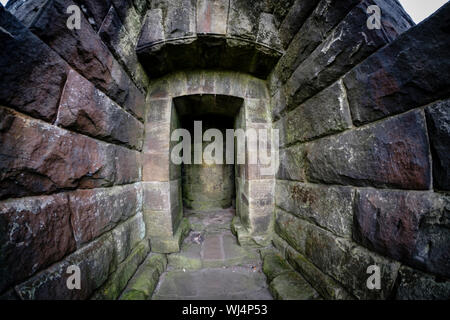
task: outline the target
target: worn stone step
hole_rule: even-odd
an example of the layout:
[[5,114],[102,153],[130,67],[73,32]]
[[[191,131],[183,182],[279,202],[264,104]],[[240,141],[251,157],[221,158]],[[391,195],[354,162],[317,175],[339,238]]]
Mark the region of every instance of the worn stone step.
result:
[[269,289],[275,299],[280,300],[317,300],[321,299],[319,295],[304,278],[294,271],[290,271],[282,274],[274,278],[270,284]]
[[198,243],[185,241],[180,252],[168,255],[169,268],[179,270],[197,270],[203,268],[213,268],[246,265],[255,266],[260,264],[260,260],[258,252],[254,249],[245,248],[238,245],[237,241],[231,233],[225,233],[223,234],[208,234],[204,236],[200,235],[199,237],[205,237]]
[[262,269],[266,276],[270,284],[269,289],[275,299],[280,300],[316,300],[321,298],[315,289],[298,273],[294,271],[292,267],[288,264],[276,250],[272,249],[262,252],[263,260],[263,264]]
[[267,287],[264,274],[250,268],[238,267],[232,267],[230,268],[225,268],[205,269],[185,272],[178,270],[169,271],[164,274],[160,283],[152,299],[157,300],[191,300],[189,299],[201,300],[271,300],[272,297]]
[[122,300],[148,300],[152,295],[158,283],[160,277],[166,268],[167,264],[167,260],[165,255],[161,254],[150,254],[145,261],[144,261],[126,287],[119,299]]

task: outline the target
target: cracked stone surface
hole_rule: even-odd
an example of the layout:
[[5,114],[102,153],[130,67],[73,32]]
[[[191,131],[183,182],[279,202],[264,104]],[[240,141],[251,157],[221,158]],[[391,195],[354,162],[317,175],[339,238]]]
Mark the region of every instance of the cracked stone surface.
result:
[[184,241],[180,253],[168,254],[168,268],[161,277],[152,299],[158,300],[171,299],[188,300],[192,299],[201,300],[211,299],[218,300],[268,300],[273,299],[269,291],[266,278],[262,271],[262,262],[258,251],[253,248],[246,248],[239,246],[236,239],[232,234],[230,228],[232,219],[234,215],[234,209],[230,208],[211,212],[184,211],[193,229]]

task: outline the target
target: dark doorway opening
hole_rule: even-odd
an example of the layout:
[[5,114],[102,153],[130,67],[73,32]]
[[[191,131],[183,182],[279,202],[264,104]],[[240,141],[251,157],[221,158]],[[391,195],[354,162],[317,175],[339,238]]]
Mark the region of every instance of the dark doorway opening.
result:
[[[204,212],[231,207],[235,205],[236,190],[235,175],[235,168],[234,164],[227,164],[225,159],[227,146],[226,139],[226,130],[240,128],[239,114],[243,103],[243,99],[229,96],[217,95],[193,95],[191,96],[185,96],[174,99],[175,110],[177,114],[177,127],[185,129],[189,131],[191,136],[191,153],[192,164],[181,164],[182,192],[183,208]],[[194,132],[194,123],[200,120],[202,129],[202,138],[205,131],[212,129],[217,129],[222,133],[223,141],[223,160],[223,164],[208,164],[204,161],[200,164],[194,164],[194,153],[195,149]],[[202,141],[202,151],[215,140],[213,137],[212,141]]]

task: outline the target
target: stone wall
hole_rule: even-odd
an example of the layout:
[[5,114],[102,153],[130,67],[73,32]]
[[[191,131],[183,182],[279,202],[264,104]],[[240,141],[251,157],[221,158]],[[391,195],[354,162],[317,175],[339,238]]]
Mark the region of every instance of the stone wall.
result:
[[[0,6],[0,41],[2,45],[0,68],[0,204],[0,297],[5,298],[38,299],[62,299],[117,298],[150,249],[143,218],[142,162],[141,155],[144,138],[145,101],[148,79],[134,51],[146,8],[146,1],[73,1],[68,0],[42,1],[12,1],[8,2],[10,13]],[[83,5],[81,30],[68,30],[66,8],[73,4]],[[67,268],[71,265],[79,265],[81,272],[82,290],[67,290]]]
[[[272,242],[286,261],[326,299],[450,298],[449,197],[450,93],[449,30],[450,4],[416,27],[396,0],[251,0],[104,0],[9,0],[8,11],[0,6],[0,193],[0,299],[118,299],[132,276],[151,268],[152,277],[144,294],[130,289],[125,295],[149,298],[166,261],[162,253],[177,252],[189,226],[182,215],[181,168],[169,162],[172,130],[180,127],[180,111],[176,106],[176,98],[197,95],[239,97],[242,105],[235,115],[235,128],[280,129],[280,165],[276,176],[261,174],[262,165],[236,165],[236,212],[232,227],[241,245],[266,246]],[[71,264],[81,267],[82,290],[66,290],[67,269]],[[67,29],[67,7],[76,4],[82,8],[81,30]],[[368,267],[375,264],[381,268],[381,290],[369,290],[366,285]],[[382,9],[381,29],[367,29],[367,6],[377,5]],[[257,151],[246,148],[246,156]]]
[[[280,167],[277,175],[275,197],[276,206],[274,243],[288,262],[325,298],[398,299],[448,298],[450,294],[449,199],[448,153],[450,120],[449,87],[449,22],[450,4],[446,5],[432,17],[416,27],[396,1],[350,1],[319,1],[312,13],[299,1],[288,11],[299,18],[297,33],[284,31],[279,34],[286,44],[286,53],[280,60],[269,78],[272,100],[272,116],[281,136]],[[368,30],[366,8],[373,3],[382,8],[381,29]],[[367,267],[376,264],[381,268],[381,290],[370,290],[366,287]]]

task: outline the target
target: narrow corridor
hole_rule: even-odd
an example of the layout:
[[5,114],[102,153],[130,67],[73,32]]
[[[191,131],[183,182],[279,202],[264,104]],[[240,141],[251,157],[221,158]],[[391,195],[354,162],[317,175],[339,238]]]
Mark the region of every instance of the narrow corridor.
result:
[[231,221],[234,215],[234,209],[229,208],[212,212],[202,212],[186,211],[185,214],[188,218],[193,229],[182,245],[181,252],[168,255],[168,267],[161,277],[152,299],[196,299],[200,300],[207,299],[232,300],[267,300],[272,298],[267,285],[266,278],[261,269],[261,260],[258,250],[240,247],[230,229]]

